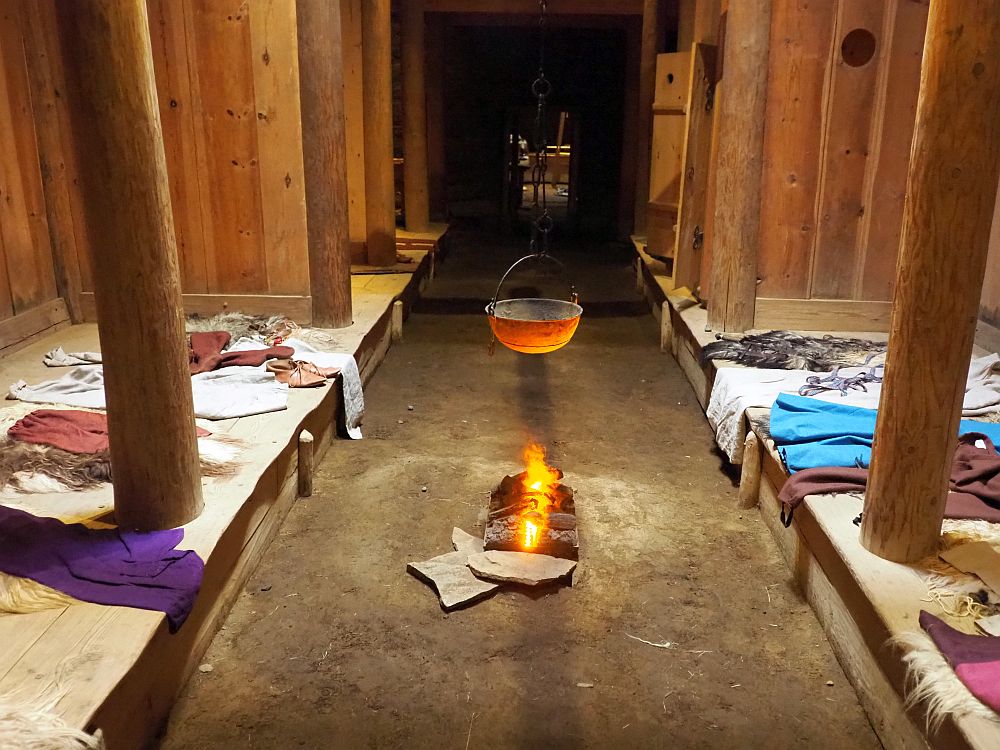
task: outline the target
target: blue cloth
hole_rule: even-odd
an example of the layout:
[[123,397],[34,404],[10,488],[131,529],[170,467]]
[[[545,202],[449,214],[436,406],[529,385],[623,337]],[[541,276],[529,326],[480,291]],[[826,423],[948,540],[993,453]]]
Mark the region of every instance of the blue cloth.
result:
[[[789,472],[822,467],[861,467],[869,467],[877,410],[854,407],[791,394],[779,394],[771,410],[770,433]],[[1000,424],[961,420],[959,434],[978,432],[988,435],[996,445],[1000,445]]]

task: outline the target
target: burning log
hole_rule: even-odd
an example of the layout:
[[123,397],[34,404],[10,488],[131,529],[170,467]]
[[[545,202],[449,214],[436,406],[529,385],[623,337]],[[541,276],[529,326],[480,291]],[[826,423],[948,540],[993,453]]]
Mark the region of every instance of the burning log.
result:
[[529,462],[529,469],[517,475],[504,477],[500,484],[491,494],[484,544],[486,550],[525,551],[574,560],[578,560],[578,540],[573,489],[559,482],[563,472],[552,468],[547,480],[536,479]]

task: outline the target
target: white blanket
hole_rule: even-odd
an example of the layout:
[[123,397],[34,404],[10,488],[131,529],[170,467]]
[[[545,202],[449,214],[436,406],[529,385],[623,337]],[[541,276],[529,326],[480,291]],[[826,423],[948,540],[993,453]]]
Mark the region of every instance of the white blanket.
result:
[[[195,417],[213,420],[228,419],[287,409],[288,386],[276,381],[273,374],[256,367],[230,367],[196,375],[191,378]],[[81,408],[106,409],[103,370],[101,365],[74,366],[60,378],[31,385],[22,380],[13,384],[9,391],[9,397],[27,402],[64,404]]]
[[[267,384],[278,385],[271,374],[266,373],[266,367],[229,367],[192,376],[196,415],[209,419],[222,419],[268,412],[287,408],[287,386],[281,386],[280,405],[276,388],[254,391],[249,387]],[[360,426],[364,415],[363,387],[357,362],[351,354],[320,351],[307,342],[292,338],[281,343],[294,349],[294,359],[310,362],[322,368],[340,368],[340,379],[345,405],[345,426],[348,437],[362,439]],[[11,386],[10,397],[38,403],[60,403],[87,408],[104,409],[103,372],[97,374],[100,383],[94,384],[94,375],[70,372],[62,378],[32,386],[20,381]],[[43,356],[43,363],[51,367],[84,365],[102,362],[101,352],[65,352],[61,346]],[[262,342],[243,336],[226,351],[243,351],[269,348]],[[225,416],[208,416],[199,412],[199,402],[206,413],[217,413]],[[257,381],[252,373],[263,373],[265,379]],[[247,399],[242,409],[238,399]],[[247,371],[238,374],[234,370]]]
[[[291,338],[281,342],[281,345],[291,347],[294,351],[293,359],[309,362],[321,368],[340,368],[340,380],[344,398],[346,429],[348,436],[354,439],[362,439],[360,426],[364,415],[364,400],[362,382],[357,362],[352,355],[344,353],[324,352],[317,349],[308,343],[299,339]],[[227,351],[242,351],[268,348],[263,343],[244,337],[231,346]]]
[[[824,376],[820,373],[801,370],[782,370],[738,367],[721,367],[717,371],[709,405],[706,414],[716,434],[717,443],[735,465],[741,463],[745,432],[744,414],[747,408],[757,407],[770,408],[780,393],[796,393],[809,376]],[[963,406],[963,417],[976,417],[1000,410],[1000,356],[993,354],[971,361]],[[852,389],[842,396],[840,391],[827,391],[812,397],[822,400],[846,405],[877,409],[881,390],[881,383],[866,384],[867,392]],[[867,368],[842,368],[840,374],[845,377],[857,374]]]

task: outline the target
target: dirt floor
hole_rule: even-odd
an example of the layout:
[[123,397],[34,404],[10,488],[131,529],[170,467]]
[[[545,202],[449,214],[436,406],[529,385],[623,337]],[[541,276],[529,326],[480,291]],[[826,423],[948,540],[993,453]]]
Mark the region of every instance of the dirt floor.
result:
[[[481,311],[504,267],[524,246],[459,232],[448,261],[367,389],[366,440],[335,443],[317,472],[313,497],[298,502],[174,710],[162,748],[662,748],[876,748],[880,746],[815,617],[796,589],[757,511],[734,511],[735,491],[693,392],[672,357],[659,353],[657,324],[636,295],[627,253],[608,245],[563,252],[587,310],[576,337],[564,350],[545,356],[519,355],[503,349],[487,357],[488,327]],[[519,471],[519,453],[530,436],[544,443],[576,492],[582,551],[572,586],[535,591],[506,590],[466,610],[445,614],[430,587],[405,572],[406,563],[449,551],[453,525],[480,535],[489,490],[504,475]]]

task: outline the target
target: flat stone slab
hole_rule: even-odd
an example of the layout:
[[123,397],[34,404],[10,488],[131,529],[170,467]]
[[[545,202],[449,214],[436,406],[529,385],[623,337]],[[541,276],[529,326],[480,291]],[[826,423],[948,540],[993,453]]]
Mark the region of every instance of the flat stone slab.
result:
[[426,561],[408,563],[407,570],[416,577],[431,585],[436,589],[442,607],[447,611],[478,601],[490,595],[500,587],[497,583],[481,580],[474,575],[467,565],[469,554],[462,550],[441,555]]
[[523,552],[491,550],[470,555],[468,559],[468,565],[476,576],[495,581],[516,583],[533,586],[558,580],[570,574],[577,565],[576,561],[540,554]]
[[463,552],[469,555],[484,552],[484,543],[483,539],[472,535],[457,527],[454,527],[452,535],[452,543],[456,551]]

